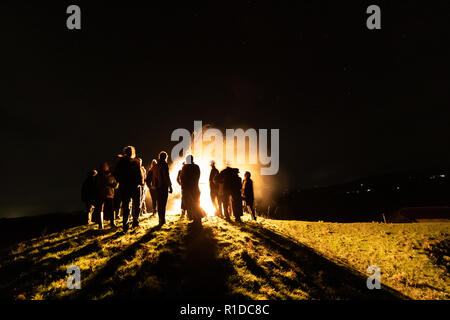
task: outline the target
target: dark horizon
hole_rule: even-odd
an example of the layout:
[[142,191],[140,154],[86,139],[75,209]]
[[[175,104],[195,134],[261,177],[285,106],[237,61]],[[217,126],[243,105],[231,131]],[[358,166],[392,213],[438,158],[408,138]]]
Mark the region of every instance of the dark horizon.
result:
[[401,171],[450,167],[450,120],[448,81],[449,32],[449,2],[439,1],[427,6],[416,1],[393,4],[382,4],[382,29],[371,31],[365,25],[367,3],[353,4],[300,2],[294,7],[257,5],[250,2],[239,6],[201,6],[166,8],[138,5],[128,7],[82,3],[82,30],[67,30],[65,10],[70,3],[2,5],[1,18],[6,27],[2,29],[4,45],[3,55],[5,84],[2,98],[4,123],[1,128],[3,156],[0,165],[4,180],[1,186],[0,217],[81,210],[80,188],[87,171],[96,167],[102,161],[110,161],[126,145],[134,145],[147,166],[160,150],[170,151],[175,143],[170,141],[171,132],[178,127],[192,131],[194,119],[221,128],[280,128],[280,171],[276,178],[283,188],[335,185],[369,176]]

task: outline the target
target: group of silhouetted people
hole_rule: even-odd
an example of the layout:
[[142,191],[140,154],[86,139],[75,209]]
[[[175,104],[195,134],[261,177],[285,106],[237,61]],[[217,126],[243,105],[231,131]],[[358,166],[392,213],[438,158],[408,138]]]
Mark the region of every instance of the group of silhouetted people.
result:
[[232,211],[236,221],[241,221],[241,216],[243,215],[242,204],[243,200],[247,209],[255,221],[256,217],[254,206],[254,198],[253,183],[250,172],[246,171],[244,175],[244,182],[239,176],[239,169],[230,167],[228,161],[226,164],[226,168],[219,172],[215,166],[215,162],[211,160],[211,169],[209,179],[211,200],[216,209],[216,215],[230,221],[230,216]]
[[142,166],[142,159],[136,157],[135,147],[128,146],[124,148],[122,153],[117,156],[114,170],[110,170],[108,163],[104,162],[99,166],[98,170],[91,171],[82,186],[82,199],[86,204],[86,210],[88,214],[88,223],[94,220],[98,223],[99,228],[103,228],[104,220],[109,220],[112,227],[116,227],[115,220],[122,212],[123,222],[123,231],[126,232],[129,228],[129,223],[132,219],[132,228],[139,227],[139,217],[147,211],[146,206],[145,199],[148,189],[152,198],[153,214],[158,213],[160,226],[165,224],[165,213],[168,196],[172,191],[172,187],[170,178],[168,165],[166,161],[167,155],[165,151],[160,152],[157,160],[153,160],[151,166],[148,171]]
[[[86,211],[88,215],[88,224],[95,220],[101,230],[104,226],[104,220],[110,221],[111,227],[116,227],[115,220],[122,212],[123,222],[123,231],[127,232],[129,228],[129,223],[132,219],[131,228],[139,228],[139,217],[147,212],[145,199],[148,191],[152,201],[152,215],[158,214],[160,227],[165,224],[166,207],[169,193],[173,192],[167,160],[167,153],[163,151],[159,153],[158,159],[153,160],[148,170],[143,167],[141,158],[136,158],[136,152],[134,146],[126,146],[116,159],[113,171],[107,162],[103,162],[98,169],[91,171],[82,186],[82,199],[86,204]],[[239,175],[239,170],[228,165],[220,173],[215,166],[215,162],[211,160],[211,169],[209,179],[211,200],[216,210],[216,216],[230,220],[231,212],[239,223],[243,214],[242,200],[247,208],[253,219],[256,220],[254,205],[253,183],[250,177],[250,172],[246,171],[243,183]],[[178,173],[177,180],[181,187],[181,217],[186,216],[193,221],[194,225],[201,225],[201,220],[207,216],[200,204],[200,190],[199,186],[200,170],[192,155],[188,155],[181,169]]]
[[[211,200],[216,210],[215,215],[230,221],[231,212],[234,215],[235,221],[240,222],[243,214],[242,201],[244,200],[246,206],[253,219],[256,220],[256,216],[254,206],[254,200],[253,183],[250,172],[245,172],[244,181],[239,177],[239,169],[230,167],[227,161],[226,168],[219,172],[215,165],[215,161],[210,161],[211,169],[209,177],[210,194]],[[194,163],[193,155],[188,155],[180,171],[178,172],[177,181],[181,186],[181,216],[186,215],[196,223],[201,223],[201,219],[207,216],[200,205],[200,193],[199,186],[200,170],[199,166]]]

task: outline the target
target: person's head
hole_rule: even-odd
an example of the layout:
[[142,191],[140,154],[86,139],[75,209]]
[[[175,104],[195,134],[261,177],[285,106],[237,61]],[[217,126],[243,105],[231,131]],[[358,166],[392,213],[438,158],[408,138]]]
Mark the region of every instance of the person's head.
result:
[[95,177],[98,173],[98,171],[96,170],[92,170],[90,171],[86,174],[90,177]]
[[157,160],[155,159],[153,159],[150,166],[150,170],[157,164]]
[[143,161],[142,158],[137,158],[138,161],[140,166],[142,166]]
[[252,174],[248,171],[247,170],[244,174],[245,179],[250,179],[251,175]]
[[190,164],[194,163],[193,156],[191,155],[187,155],[186,158],[185,162],[188,164]]
[[213,160],[210,161],[210,165],[213,169],[215,166],[215,161]]
[[134,146],[127,146],[123,148],[123,154],[128,157],[131,158],[135,158],[136,154]]
[[159,154],[159,157],[158,157],[160,161],[166,161],[168,155],[167,154],[165,151],[161,151]]
[[99,167],[99,171],[102,172],[108,172],[109,170],[109,164],[106,162],[102,162]]

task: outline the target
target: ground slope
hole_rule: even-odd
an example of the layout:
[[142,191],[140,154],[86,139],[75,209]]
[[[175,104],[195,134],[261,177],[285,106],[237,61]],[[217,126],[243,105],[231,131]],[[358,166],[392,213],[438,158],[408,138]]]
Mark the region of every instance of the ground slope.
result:
[[[395,299],[408,297],[386,285],[380,290],[368,290],[366,286],[366,275],[361,272],[361,268],[338,258],[339,251],[324,251],[321,245],[317,248],[303,238],[297,236],[291,225],[283,225],[278,221],[260,219],[259,223],[251,222],[247,216],[242,224],[231,223],[211,217],[201,230],[195,229],[177,215],[168,216],[168,225],[158,229],[156,218],[144,218],[141,222],[141,228],[123,236],[121,228],[100,230],[94,225],[76,227],[16,244],[2,251],[0,255],[0,298],[13,299],[98,299],[110,297],[117,298],[191,299]],[[72,264],[81,268],[81,290],[69,290],[66,285],[67,275],[66,270]],[[432,298],[448,297],[436,295]]]
[[382,273],[381,282],[399,291],[413,299],[450,299],[450,222],[404,223],[387,224],[383,223],[335,223],[270,220],[263,223],[278,231],[291,236],[300,242],[310,247],[330,259],[344,264],[362,273],[366,272],[368,266],[376,265],[380,268]]

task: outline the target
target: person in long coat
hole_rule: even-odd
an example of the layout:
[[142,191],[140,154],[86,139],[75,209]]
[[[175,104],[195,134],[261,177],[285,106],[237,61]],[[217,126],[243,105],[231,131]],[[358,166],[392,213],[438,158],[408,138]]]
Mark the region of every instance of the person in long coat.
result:
[[203,210],[200,205],[200,191],[199,187],[200,169],[198,165],[194,163],[193,156],[189,154],[186,158],[186,162],[181,172],[180,177],[183,193],[188,214],[188,216],[194,220],[194,224],[201,224],[201,219],[206,216],[205,212]]

